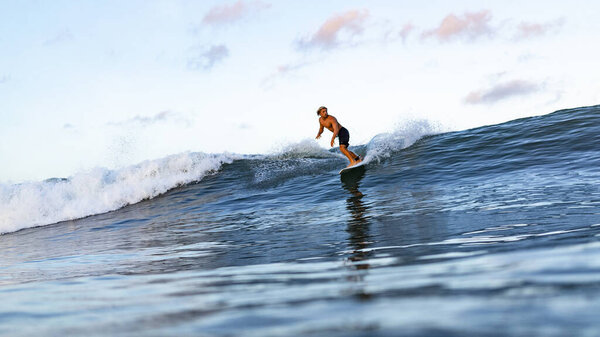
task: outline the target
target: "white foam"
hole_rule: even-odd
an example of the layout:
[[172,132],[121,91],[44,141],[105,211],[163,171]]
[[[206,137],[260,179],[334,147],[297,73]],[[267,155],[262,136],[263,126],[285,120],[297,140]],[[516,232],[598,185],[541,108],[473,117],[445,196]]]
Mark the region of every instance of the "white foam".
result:
[[367,153],[365,157],[365,162],[371,162],[373,159],[378,161],[390,157],[393,153],[410,146],[424,136],[437,134],[443,131],[440,125],[431,122],[427,120],[418,119],[416,120],[407,120],[397,124],[395,130],[391,133],[380,134],[374,137],[367,145]]
[[313,139],[305,139],[296,143],[288,143],[280,145],[272,150],[272,154],[267,156],[267,158],[278,159],[303,158],[323,158],[340,157],[341,155],[327,150],[322,147]]
[[142,200],[154,197],[178,186],[200,180],[209,173],[219,169],[223,163],[231,163],[237,156],[223,153],[218,155],[189,152],[170,156],[161,159],[145,161],[139,164],[116,170],[97,168],[90,171],[79,173],[67,179],[52,179],[41,182],[30,182],[13,185],[0,184],[0,234],[11,232],[26,228],[54,223],[106,212],[118,209],[126,205],[136,203]]

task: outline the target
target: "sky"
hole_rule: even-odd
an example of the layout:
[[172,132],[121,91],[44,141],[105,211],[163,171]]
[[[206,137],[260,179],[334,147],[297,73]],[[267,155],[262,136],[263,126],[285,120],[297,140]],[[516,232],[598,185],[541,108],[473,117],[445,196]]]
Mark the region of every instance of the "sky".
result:
[[67,176],[96,167],[117,168],[182,152],[258,154],[275,152],[287,146],[309,139],[328,149],[331,135],[326,133],[319,141],[313,140],[318,130],[317,107],[324,105],[350,132],[352,145],[365,144],[377,134],[395,131],[408,121],[425,120],[446,130],[460,130],[570,108],[599,104],[600,21],[596,19],[600,3],[593,1],[376,1],[341,0],[273,1],[263,0],[207,1],[161,0],[91,1],[0,0],[0,182],[17,182]]

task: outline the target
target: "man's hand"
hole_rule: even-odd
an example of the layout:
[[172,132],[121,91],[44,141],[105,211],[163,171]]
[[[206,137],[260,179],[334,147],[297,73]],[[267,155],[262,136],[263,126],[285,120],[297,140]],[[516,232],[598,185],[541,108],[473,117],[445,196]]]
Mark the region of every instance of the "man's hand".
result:
[[334,142],[335,138],[334,137],[331,141],[331,147],[335,146],[334,145]]

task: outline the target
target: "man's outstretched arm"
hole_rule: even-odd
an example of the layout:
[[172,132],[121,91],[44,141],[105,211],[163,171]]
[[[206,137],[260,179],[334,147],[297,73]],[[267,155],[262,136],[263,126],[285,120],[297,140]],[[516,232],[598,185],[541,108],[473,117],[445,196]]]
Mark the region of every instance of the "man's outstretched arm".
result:
[[324,130],[324,126],[322,125],[321,124],[318,132],[318,133],[316,137],[316,139],[319,139]]

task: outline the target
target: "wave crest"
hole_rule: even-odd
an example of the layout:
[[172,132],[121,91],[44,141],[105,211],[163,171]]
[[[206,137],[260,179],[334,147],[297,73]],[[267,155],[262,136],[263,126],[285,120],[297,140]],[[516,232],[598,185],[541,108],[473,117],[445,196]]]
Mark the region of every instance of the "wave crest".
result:
[[408,120],[398,124],[393,132],[389,133],[379,134],[370,140],[367,146],[367,153],[365,157],[365,162],[370,162],[374,160],[380,161],[391,156],[395,153],[410,146],[420,139],[425,136],[434,135],[443,132],[441,125],[422,119],[417,119],[415,120]]
[[157,196],[175,187],[197,181],[217,170],[225,163],[230,163],[237,159],[234,155],[224,154],[183,153],[155,160],[145,161],[139,164],[116,170],[100,168],[77,174],[67,179],[49,179],[42,182],[31,182],[13,185],[0,184],[0,234],[27,228],[74,219],[115,210],[127,205]]

